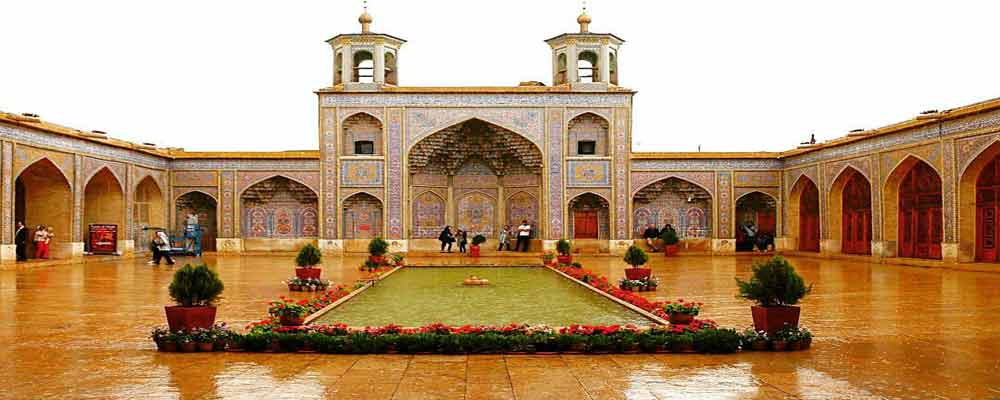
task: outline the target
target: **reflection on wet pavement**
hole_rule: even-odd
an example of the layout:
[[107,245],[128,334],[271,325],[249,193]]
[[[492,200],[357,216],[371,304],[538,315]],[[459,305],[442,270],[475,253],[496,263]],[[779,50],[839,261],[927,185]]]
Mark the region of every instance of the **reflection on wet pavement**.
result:
[[[483,399],[665,399],[669,398],[732,399],[1000,398],[1000,274],[892,266],[851,261],[796,258],[792,261],[815,289],[803,302],[802,320],[817,336],[810,351],[787,353],[743,353],[732,355],[678,355],[450,356],[278,354],[215,353],[211,354],[158,354],[147,337],[150,328],[164,323],[162,306],[170,303],[167,289],[173,268],[147,266],[140,260],[0,270],[0,399],[59,398],[168,399],[313,398],[387,399],[432,398]],[[747,276],[751,257],[653,257],[654,273],[661,277],[660,290],[648,296],[662,299],[691,298],[707,304],[702,316],[739,329],[750,324],[749,304],[735,298],[734,276]],[[266,314],[266,301],[289,293],[280,281],[292,275],[291,257],[208,257],[205,261],[217,266],[227,287],[219,309],[219,319],[239,327]],[[354,282],[361,257],[327,258],[323,277],[338,282]],[[587,266],[617,281],[624,267],[617,257],[578,257]],[[291,297],[308,297],[309,293],[297,293]]]

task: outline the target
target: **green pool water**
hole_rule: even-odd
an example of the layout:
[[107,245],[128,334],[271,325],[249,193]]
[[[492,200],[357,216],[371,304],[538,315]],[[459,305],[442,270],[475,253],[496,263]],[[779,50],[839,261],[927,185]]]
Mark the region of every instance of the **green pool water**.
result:
[[[527,267],[413,267],[400,270],[379,283],[318,318],[314,323],[344,323],[350,326],[380,326],[392,323],[403,326],[421,326],[437,322],[453,325],[502,325],[510,323],[525,323],[533,325],[564,326],[572,324],[602,325],[625,324],[647,325],[651,323],[648,319],[547,269]],[[463,286],[462,281],[472,275],[491,280],[490,286]]]

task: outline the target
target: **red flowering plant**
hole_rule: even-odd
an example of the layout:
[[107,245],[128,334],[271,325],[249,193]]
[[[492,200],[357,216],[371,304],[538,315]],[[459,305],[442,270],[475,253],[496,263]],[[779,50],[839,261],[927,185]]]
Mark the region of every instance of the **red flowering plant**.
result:
[[627,302],[637,307],[665,319],[666,315],[662,310],[662,302],[654,302],[649,300],[630,291],[624,291],[615,287],[604,277],[584,268],[566,267],[559,267],[558,270],[573,278],[589,284],[594,287],[619,299]]
[[675,302],[665,302],[662,307],[666,314],[685,314],[695,316],[699,315],[701,308],[704,304],[700,302],[685,302],[684,299],[679,299]]
[[274,317],[280,317],[284,316],[289,317],[302,317],[309,314],[312,310],[309,306],[310,300],[306,299],[298,300],[298,301],[281,296],[279,301],[273,301],[269,303],[268,314]]

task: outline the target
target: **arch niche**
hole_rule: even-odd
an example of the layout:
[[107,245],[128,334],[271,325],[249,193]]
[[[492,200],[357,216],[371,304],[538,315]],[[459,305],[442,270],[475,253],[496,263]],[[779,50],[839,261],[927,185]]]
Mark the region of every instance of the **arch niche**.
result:
[[72,191],[69,180],[63,174],[50,160],[44,158],[35,162],[23,170],[15,180],[15,194],[14,215],[15,221],[23,221],[28,232],[28,247],[26,252],[29,258],[34,258],[34,248],[32,239],[37,225],[52,225],[56,231],[56,236],[50,244],[50,258],[69,258],[72,254],[72,236],[71,232],[73,209]]
[[355,155],[381,155],[383,147],[383,125],[379,119],[367,113],[359,112],[347,117],[342,124],[343,137],[342,138],[342,155],[348,156]]
[[833,182],[829,196],[830,218],[830,238],[840,243],[842,253],[864,255],[871,254],[872,226],[872,203],[871,184],[865,175],[851,167],[846,167]]
[[819,193],[816,184],[805,175],[801,175],[792,187],[789,198],[789,222],[788,227],[791,233],[791,237],[797,240],[797,249],[801,251],[819,252],[820,246],[819,201]]
[[890,173],[885,184],[884,209],[885,224],[883,235],[886,241],[896,243],[896,255],[900,257],[915,258],[940,259],[943,234],[941,177],[933,167],[919,158],[908,156]]
[[569,228],[570,236],[574,239],[598,239],[607,240],[610,236],[609,203],[605,198],[593,193],[587,192],[574,197],[569,203]]
[[313,190],[301,183],[283,176],[275,176],[254,184],[246,189],[241,195],[242,214],[241,214],[243,238],[315,238],[318,234],[318,196]]
[[410,235],[414,238],[436,238],[445,224],[468,231],[469,235],[482,234],[488,238],[496,238],[502,225],[516,215],[534,222],[540,214],[540,200],[531,194],[541,192],[542,152],[535,144],[520,134],[495,124],[476,118],[471,118],[429,135],[415,144],[408,153],[409,190],[412,206]]
[[148,251],[151,239],[151,233],[142,229],[148,227],[166,227],[166,211],[162,190],[152,177],[146,176],[135,186],[133,206],[133,237],[136,251]]
[[370,239],[382,236],[383,214],[383,206],[381,201],[374,196],[368,193],[361,192],[352,195],[344,200],[342,207],[343,209],[343,225],[342,230],[344,239]]
[[[112,224],[118,226],[117,240],[121,241],[126,239],[125,211],[125,199],[119,179],[107,167],[103,167],[93,175],[85,186],[84,197],[83,223],[81,227],[84,240],[85,251],[91,251],[88,237],[89,225],[94,224]],[[118,252],[125,250],[119,247]]]
[[959,218],[959,249],[961,261],[996,262],[1000,261],[1000,251],[998,251],[998,231],[997,214],[1000,209],[1000,153],[1000,142],[995,142],[975,157],[962,173],[958,184]]
[[188,215],[192,214],[198,217],[198,222],[202,230],[202,251],[216,251],[217,225],[217,202],[215,198],[208,194],[198,191],[192,191],[184,194],[175,199],[175,217],[173,225],[177,229],[185,229]]
[[706,189],[694,183],[675,177],[669,177],[655,182],[640,189],[633,197],[633,237],[641,238],[643,232],[649,224],[653,224],[659,229],[668,224],[672,225],[680,238],[712,238],[712,197]]
[[752,251],[756,244],[747,233],[747,229],[756,229],[755,236],[767,235],[772,238],[776,237],[777,202],[775,198],[763,192],[755,191],[740,196],[735,202],[736,218],[736,251]]

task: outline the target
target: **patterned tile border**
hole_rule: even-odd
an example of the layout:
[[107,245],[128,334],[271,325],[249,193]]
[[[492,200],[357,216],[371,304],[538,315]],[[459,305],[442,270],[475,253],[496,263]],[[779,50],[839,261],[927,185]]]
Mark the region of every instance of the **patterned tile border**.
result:
[[386,210],[388,218],[388,239],[403,239],[403,192],[402,137],[403,109],[389,109],[387,136],[389,161],[388,170],[388,200]]
[[563,228],[564,224],[563,217],[564,202],[563,195],[563,172],[562,168],[563,156],[563,138],[564,132],[563,111],[558,109],[549,109],[547,123],[549,124],[547,136],[548,140],[548,149],[547,153],[548,159],[548,186],[547,190],[549,231],[548,238],[554,240],[562,239],[564,234]]
[[616,110],[614,149],[613,153],[614,161],[614,188],[615,228],[615,239],[623,240],[628,239],[630,230],[629,221],[630,216],[628,210],[630,197],[628,184],[629,176],[629,153],[631,145],[629,138],[629,110],[621,108]]
[[392,107],[405,106],[568,106],[601,107],[626,106],[632,94],[596,93],[574,93],[554,94],[550,93],[530,94],[412,94],[391,93],[346,93],[342,94],[320,94],[320,101],[322,106],[388,106]]

